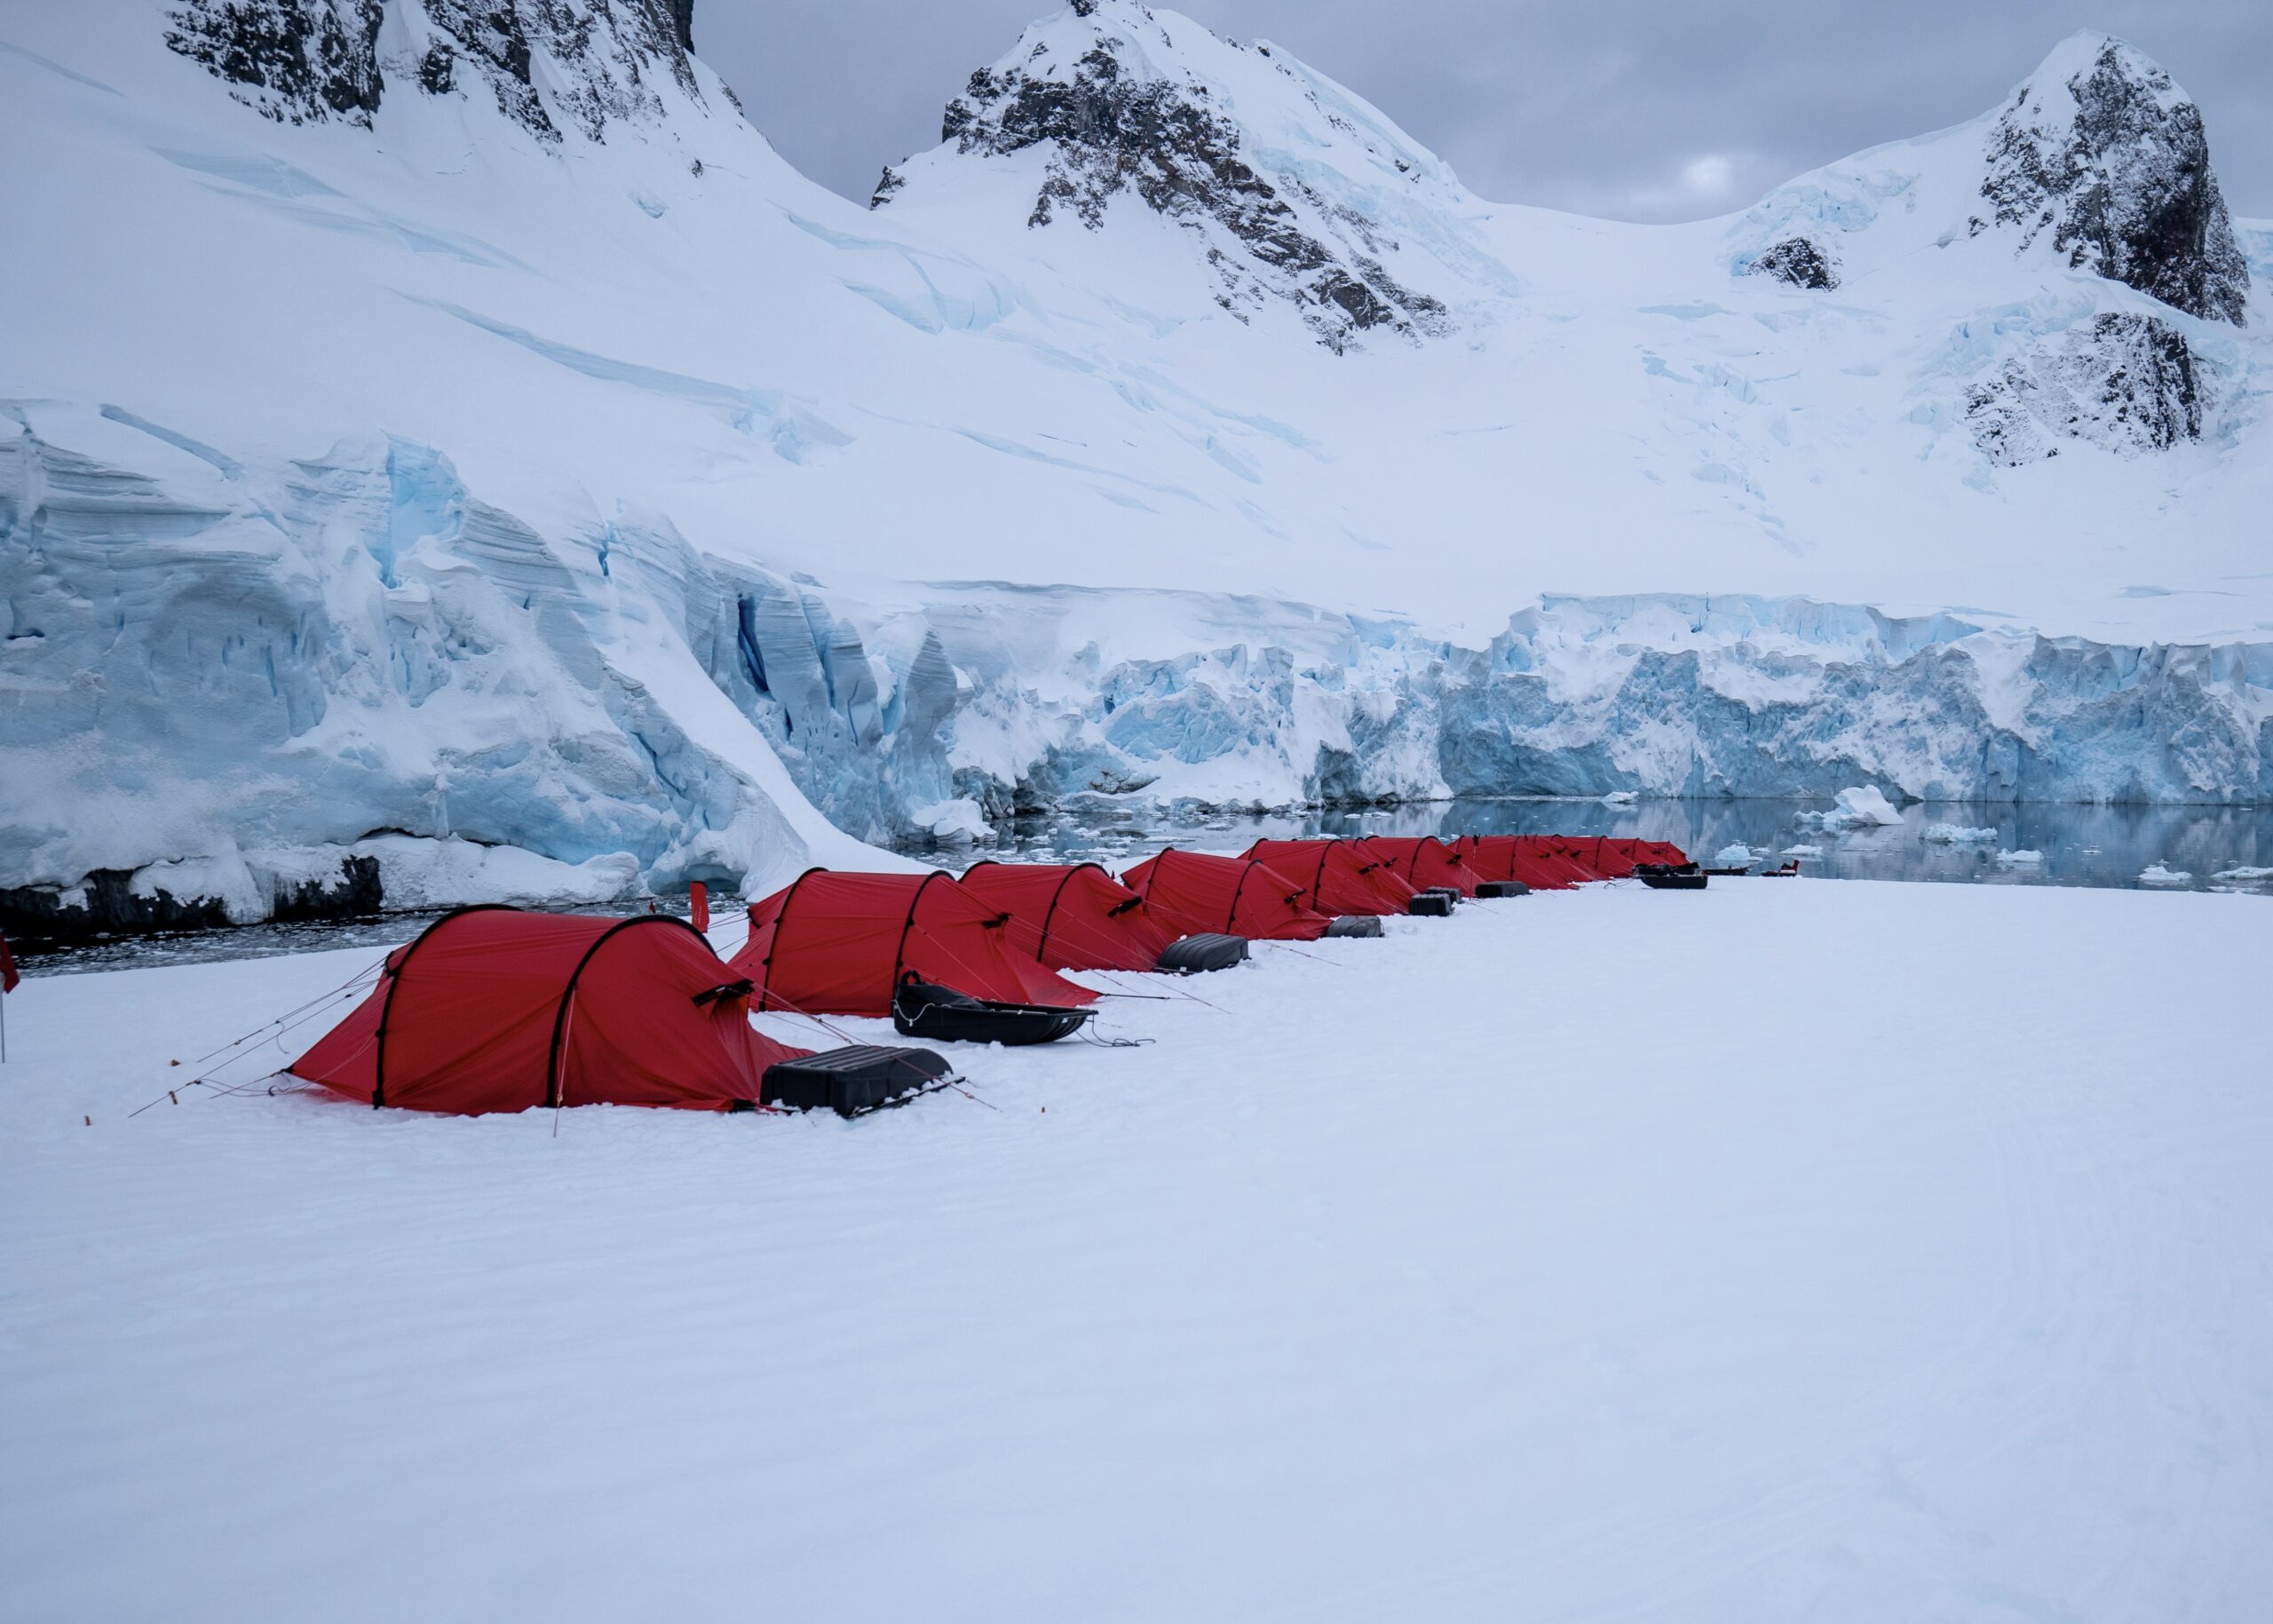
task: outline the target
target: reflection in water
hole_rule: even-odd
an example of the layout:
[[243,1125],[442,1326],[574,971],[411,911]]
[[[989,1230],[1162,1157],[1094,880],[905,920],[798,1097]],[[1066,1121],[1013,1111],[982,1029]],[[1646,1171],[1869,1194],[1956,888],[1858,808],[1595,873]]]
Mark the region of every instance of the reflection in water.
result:
[[[1826,877],[2135,888],[2150,866],[2190,876],[2174,888],[2244,891],[2273,897],[2273,811],[2197,807],[1930,804],[1905,808],[1901,825],[1841,832],[1805,829],[1798,815],[1828,807],[1827,801],[1652,801],[1616,807],[1596,801],[1492,800],[1447,802],[1382,810],[1144,823],[1129,817],[1056,817],[1016,820],[990,845],[918,855],[955,872],[980,858],[1100,861],[1116,871],[1168,844],[1232,853],[1265,836],[1539,833],[1671,840],[1703,862],[1739,844],[1772,863],[1795,846],[1818,848],[1820,856],[1802,858],[1802,872]],[[113,939],[24,958],[32,974],[222,960],[392,944],[411,939],[440,913],[418,913],[348,922],[313,922]],[[1936,823],[1995,831],[1995,840],[1952,846],[1927,841],[1923,831]],[[1999,862],[2000,852],[2037,851],[2042,861],[2020,867]],[[2268,870],[2261,877],[2217,877],[2246,869]],[[630,913],[623,907],[578,911]],[[664,905],[683,913],[684,898]]]
[[[1902,825],[1841,832],[1808,829],[1798,821],[1802,812],[1827,810],[1829,801],[1648,801],[1617,807],[1596,801],[1469,800],[1377,810],[1142,825],[1065,818],[1019,820],[996,847],[970,854],[933,853],[925,859],[954,869],[980,855],[1100,861],[1117,868],[1170,844],[1203,851],[1238,852],[1257,838],[1330,835],[1565,834],[1671,840],[1702,862],[1737,844],[1776,862],[1794,847],[1819,849],[1820,857],[1802,856],[1802,873],[1838,878],[2133,887],[2152,865],[2191,876],[2175,888],[2273,892],[2273,877],[2219,879],[2239,869],[2273,868],[2273,812],[2244,808],[1924,804],[1904,809]],[[1937,823],[1994,832],[1994,838],[1950,845],[1925,839],[1925,830]],[[2000,863],[2000,852],[2040,852],[2038,864]]]

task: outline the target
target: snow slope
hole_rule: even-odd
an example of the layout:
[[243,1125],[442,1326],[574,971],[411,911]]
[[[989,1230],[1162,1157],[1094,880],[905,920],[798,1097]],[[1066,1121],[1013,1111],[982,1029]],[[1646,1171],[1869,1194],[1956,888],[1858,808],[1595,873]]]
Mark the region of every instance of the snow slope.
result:
[[1317,943],[1191,986],[1209,1002],[1111,1004],[1108,1026],[1155,1046],[961,1055],[983,1104],[949,1093],[858,1123],[603,1110],[443,1121],[265,1093],[163,1103],[188,1060],[370,963],[370,953],[31,979],[9,1001],[11,1057],[0,1089],[0,1614],[12,1618],[1105,1619],[2245,1620],[2273,1593],[2273,1100],[2262,1085],[2262,901],[2214,895],[1799,881],[1672,894],[1596,887],[1390,923],[1387,940]]
[[2198,113],[2152,63],[2097,36],[2069,41],[2000,110],[1796,179],[1739,218],[1674,228],[1620,226],[1484,202],[1380,111],[1271,46],[1237,47],[1168,12],[1099,0],[1046,18],[951,106],[944,146],[896,167],[881,208],[863,212],[791,172],[741,115],[661,0],[470,10],[449,0],[103,0],[0,19],[1,204],[45,230],[0,265],[0,902],[13,918],[150,907],[170,875],[238,918],[352,885],[360,856],[413,880],[395,840],[514,847],[568,867],[628,859],[630,887],[775,877],[939,825],[1080,795],[1228,804],[1466,790],[1778,794],[1844,787],[2047,798],[2253,801],[2267,794],[2273,581],[2258,520],[2273,492],[2261,431],[2268,229],[2225,221]]

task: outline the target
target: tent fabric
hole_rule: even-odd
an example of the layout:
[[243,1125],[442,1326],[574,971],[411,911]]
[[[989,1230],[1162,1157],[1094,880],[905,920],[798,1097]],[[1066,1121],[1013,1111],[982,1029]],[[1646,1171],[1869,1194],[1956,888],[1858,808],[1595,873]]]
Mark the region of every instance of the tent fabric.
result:
[[1328,916],[1403,915],[1416,889],[1394,871],[1388,858],[1363,849],[1358,841],[1323,838],[1304,840],[1258,840],[1244,854],[1266,864],[1304,887],[1302,899],[1304,906]]
[[1152,916],[1183,934],[1224,933],[1256,939],[1312,940],[1323,936],[1330,920],[1303,905],[1303,886],[1258,860],[1191,852],[1170,847],[1125,872],[1121,883],[1144,898]]
[[1591,881],[1630,877],[1637,862],[1685,863],[1688,860],[1679,846],[1667,843],[1615,837],[1577,837],[1545,835],[1525,836],[1469,836],[1453,843],[1462,861],[1487,879],[1518,880],[1538,890],[1566,889]]
[[289,1068],[293,1074],[368,1104],[464,1114],[519,1111],[548,1105],[609,1104],[716,1109],[761,1101],[763,1073],[772,1063],[806,1053],[772,1042],[750,1027],[748,986],[688,924],[672,916],[598,917],[483,907],[449,914],[388,956],[376,986],[356,1009]]
[[1574,883],[1585,883],[1607,877],[1588,861],[1588,844],[1561,836],[1517,836],[1520,849],[1535,861],[1564,874]]
[[1385,860],[1393,871],[1418,891],[1437,888],[1452,889],[1463,896],[1473,895],[1474,887],[1485,877],[1464,865],[1447,844],[1433,837],[1400,837],[1370,836],[1356,844]]
[[1526,847],[1522,836],[1467,836],[1453,844],[1464,865],[1487,880],[1520,882],[1535,891],[1572,889],[1583,878],[1563,863],[1553,861]]
[[756,1008],[805,1013],[890,1016],[895,987],[904,974],[986,1001],[1074,1008],[1092,1002],[1098,994],[1057,976],[1010,939],[1010,912],[967,890],[944,871],[923,875],[855,873],[815,869],[749,908],[750,933],[730,963],[756,984]]
[[1142,899],[1095,863],[1061,864],[1005,863],[989,860],[971,866],[959,880],[964,889],[1010,916],[1006,931],[1012,946],[1051,969],[1151,970],[1179,932],[1154,918]]

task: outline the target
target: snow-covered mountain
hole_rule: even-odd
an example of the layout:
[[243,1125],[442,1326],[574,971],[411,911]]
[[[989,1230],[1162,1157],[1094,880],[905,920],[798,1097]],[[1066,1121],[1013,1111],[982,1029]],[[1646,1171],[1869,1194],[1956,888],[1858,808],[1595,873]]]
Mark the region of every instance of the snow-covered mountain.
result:
[[238,918],[359,894],[579,893],[777,875],[994,811],[1080,801],[1253,804],[1467,792],[1783,793],[1866,780],[1913,795],[2273,800],[2273,447],[2262,424],[2273,227],[2227,218],[2199,112],[2160,68],[2114,40],[2078,36],[1981,119],[1801,176],[1739,216],[1675,227],[1618,225],[1484,202],[1382,113],[1270,44],[1240,47],[1131,0],[1083,0],[1038,24],[946,104],[939,147],[891,166],[864,211],[783,164],[693,50],[700,21],[680,0],[107,0],[0,18],[0,195],[30,246],[1,260],[0,432],[0,906],[123,915],[199,898]]

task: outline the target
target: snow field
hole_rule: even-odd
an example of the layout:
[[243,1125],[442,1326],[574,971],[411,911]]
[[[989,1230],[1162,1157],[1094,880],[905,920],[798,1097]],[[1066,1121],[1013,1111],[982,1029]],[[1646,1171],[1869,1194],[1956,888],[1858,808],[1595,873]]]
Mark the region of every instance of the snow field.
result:
[[956,1051],[985,1105],[949,1093],[859,1122],[598,1109],[459,1121],[256,1093],[124,1114],[189,1073],[167,1068],[345,978],[375,952],[31,979],[10,1003],[11,1062],[0,1078],[0,1617],[923,1619],[2244,1619],[2273,1599],[2273,1203],[2261,984],[2273,915],[2248,897],[1797,881],[1668,893],[1599,885],[1389,924],[1389,939],[1258,947],[1254,965],[1166,988],[1209,1002],[1108,1003],[1105,1026],[1151,1048]]

